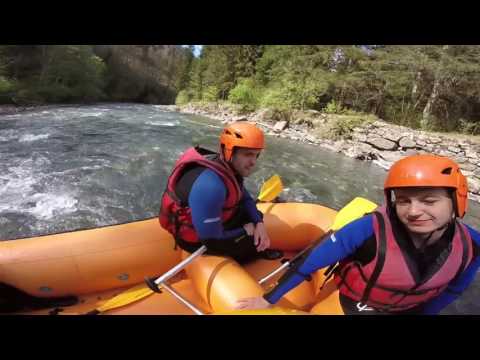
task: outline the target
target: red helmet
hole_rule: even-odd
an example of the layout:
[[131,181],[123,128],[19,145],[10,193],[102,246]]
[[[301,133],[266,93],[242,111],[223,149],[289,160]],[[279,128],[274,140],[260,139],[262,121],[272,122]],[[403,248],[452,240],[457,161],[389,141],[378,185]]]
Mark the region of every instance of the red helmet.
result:
[[462,218],[467,210],[468,198],[468,190],[467,179],[461,172],[460,168],[457,163],[448,158],[435,155],[414,155],[402,159],[393,164],[385,180],[384,189],[388,200],[389,198],[389,191],[394,188],[409,187],[442,187],[454,189],[454,203],[456,211],[456,216]]
[[223,149],[223,153],[225,161],[230,161],[235,147],[239,147],[257,149],[264,149],[264,136],[263,131],[251,123],[245,122],[238,122],[227,125],[222,132],[220,138],[220,144]]

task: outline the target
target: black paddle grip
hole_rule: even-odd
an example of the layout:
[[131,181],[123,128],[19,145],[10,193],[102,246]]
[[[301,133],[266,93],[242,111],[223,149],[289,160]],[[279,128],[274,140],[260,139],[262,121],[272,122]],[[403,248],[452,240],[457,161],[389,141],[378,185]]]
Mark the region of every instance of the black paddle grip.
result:
[[149,288],[153,291],[157,293],[162,293],[162,292],[158,286],[155,282],[155,278],[150,278],[146,277],[145,280],[145,282]]

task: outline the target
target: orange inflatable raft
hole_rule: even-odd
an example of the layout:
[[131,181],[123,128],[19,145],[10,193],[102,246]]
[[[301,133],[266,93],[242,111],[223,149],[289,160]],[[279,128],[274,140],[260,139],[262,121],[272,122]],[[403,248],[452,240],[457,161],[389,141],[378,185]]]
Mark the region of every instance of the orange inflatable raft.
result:
[[[45,298],[76,295],[79,300],[77,304],[55,309],[49,308],[22,312],[30,314],[85,314],[135,285],[142,286],[145,277],[163,274],[189,255],[174,247],[173,237],[159,226],[158,218],[130,223],[100,228],[12,241],[0,241],[0,282],[33,296]],[[285,295],[280,301],[277,307],[263,311],[232,312],[234,302],[241,298],[262,295],[266,289],[274,285],[280,274],[259,286],[258,281],[281,265],[281,260],[257,260],[242,267],[229,258],[203,255],[192,262],[180,273],[168,282],[173,290],[205,314],[307,314],[342,314],[338,299],[338,292],[332,281],[319,290],[323,277],[323,270],[319,271],[311,282],[305,282]],[[264,221],[274,248],[284,250],[286,258],[290,258],[324,234],[334,221],[336,211],[320,205],[300,203],[263,203],[257,205],[264,214]],[[195,313],[174,297],[170,292],[162,291],[123,306],[104,312],[112,315],[165,315],[191,314]]]

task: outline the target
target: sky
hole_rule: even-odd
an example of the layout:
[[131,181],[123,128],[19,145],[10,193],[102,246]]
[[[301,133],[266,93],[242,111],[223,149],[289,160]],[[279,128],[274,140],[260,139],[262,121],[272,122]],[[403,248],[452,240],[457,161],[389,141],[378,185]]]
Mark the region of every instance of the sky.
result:
[[[193,45],[195,46],[194,55],[196,57],[198,57],[200,55],[203,45]],[[181,45],[185,47],[189,46],[191,45]]]

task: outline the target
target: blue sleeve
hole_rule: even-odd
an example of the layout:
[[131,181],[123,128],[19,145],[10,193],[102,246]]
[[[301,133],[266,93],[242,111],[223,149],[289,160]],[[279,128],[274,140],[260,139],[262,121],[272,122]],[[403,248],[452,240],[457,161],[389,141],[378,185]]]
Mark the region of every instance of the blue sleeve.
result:
[[[457,279],[451,283],[449,285],[445,291],[435,298],[426,303],[423,307],[423,314],[428,315],[434,315],[438,313],[447,306],[459,298],[462,293],[467,289],[474,280],[477,272],[480,267],[480,258],[478,255]],[[480,248],[480,234],[475,230],[468,226],[467,227],[476,246]]]
[[255,201],[253,199],[245,187],[243,187],[243,191],[242,204],[248,215],[251,221],[255,224],[256,224],[263,221],[263,214],[257,209]]
[[215,239],[226,239],[235,238],[246,234],[245,230],[241,227],[226,231],[224,230],[222,222],[222,211],[225,204],[227,192],[226,187],[223,181],[214,171],[207,169],[201,173],[194,183],[190,192],[188,201],[191,209],[192,219],[193,225],[200,240]]
[[283,280],[271,291],[264,298],[271,303],[276,303],[282,296],[306,279],[305,277],[320,269],[333,264],[347,257],[352,254],[368,239],[374,235],[373,224],[373,215],[368,215],[345,226],[334,234],[311,250],[304,260],[297,268],[296,272],[291,272],[290,276]]

